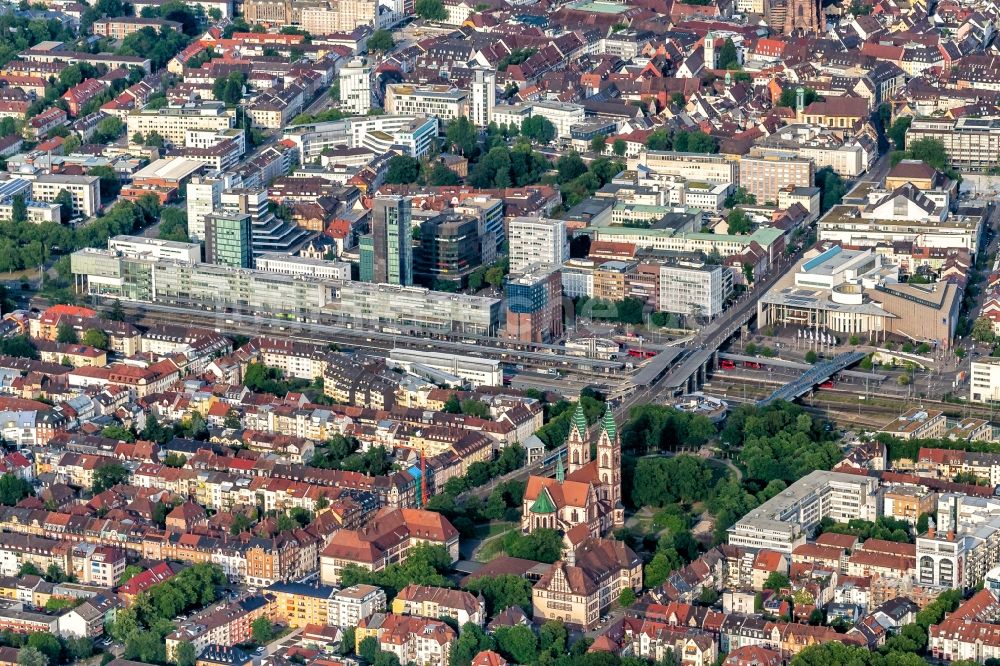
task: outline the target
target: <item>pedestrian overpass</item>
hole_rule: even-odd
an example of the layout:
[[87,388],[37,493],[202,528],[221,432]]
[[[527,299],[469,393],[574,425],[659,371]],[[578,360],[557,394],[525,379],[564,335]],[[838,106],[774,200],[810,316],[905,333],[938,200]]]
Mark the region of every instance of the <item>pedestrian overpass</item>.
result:
[[757,402],[757,406],[766,406],[776,401],[782,400],[791,402],[809,392],[816,386],[830,379],[834,375],[859,362],[865,357],[865,353],[858,351],[853,351],[840,354],[831,359],[816,363],[798,378],[786,384],[767,397]]

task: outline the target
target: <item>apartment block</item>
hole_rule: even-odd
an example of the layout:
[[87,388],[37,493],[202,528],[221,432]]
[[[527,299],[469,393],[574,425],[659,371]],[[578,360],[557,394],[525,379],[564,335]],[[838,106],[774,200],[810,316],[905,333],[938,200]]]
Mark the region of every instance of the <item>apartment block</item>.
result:
[[812,160],[798,157],[793,154],[777,154],[770,152],[765,154],[758,150],[752,150],[750,154],[741,158],[739,164],[739,186],[745,188],[748,193],[754,195],[759,203],[778,202],[779,192],[790,185],[794,187],[810,187],[814,186],[815,166]]
[[320,559],[320,577],[323,584],[337,585],[340,580],[340,573],[344,566],[354,565],[373,571],[380,571],[390,564],[404,561],[411,548],[419,544],[438,545],[444,547],[453,561],[457,561],[459,537],[458,533],[448,520],[438,513],[417,509],[403,509],[383,508],[362,528],[355,530],[341,530],[336,538],[323,550]]
[[326,626],[330,624],[330,610],[332,597],[336,592],[335,588],[326,585],[298,583],[275,583],[266,588],[266,595],[271,597],[269,614],[272,620],[281,622],[292,629],[313,625]]
[[169,106],[153,110],[137,110],[129,112],[127,120],[127,130],[129,138],[138,133],[145,137],[151,132],[157,132],[167,142],[175,146],[184,146],[188,130],[205,130],[220,131],[229,129],[235,126],[235,110],[226,108],[224,102],[210,101],[188,103],[178,106]]
[[444,622],[434,619],[393,614],[383,615],[379,614],[363,622],[358,627],[356,633],[356,646],[367,637],[375,637],[381,650],[392,653],[403,663],[416,663],[431,666],[444,666],[448,664],[451,647],[457,637],[457,632]]
[[100,188],[100,179],[96,176],[53,174],[35,176],[32,182],[32,198],[45,202],[54,202],[62,191],[67,191],[72,199],[72,214],[88,217],[95,215],[101,209]]
[[878,492],[878,479],[836,472],[814,471],[791,485],[788,489],[748,513],[728,530],[730,544],[751,550],[768,549],[788,554],[803,542],[825,516],[837,522],[847,522],[853,519],[875,520],[881,513]]
[[947,429],[946,417],[943,412],[935,410],[925,410],[917,408],[912,408],[882,428],[879,432],[903,439],[939,438],[944,436]]
[[956,120],[945,119],[915,118],[906,133],[907,143],[924,138],[932,138],[943,142],[950,163],[954,168],[962,170],[985,170],[995,167],[1000,159],[1000,118],[992,117],[985,118],[963,117]]
[[386,609],[386,595],[384,589],[370,585],[360,584],[339,590],[330,598],[328,620],[329,624],[343,628],[356,627],[363,621],[378,613],[384,613]]
[[481,626],[485,624],[486,617],[485,602],[483,598],[466,591],[430,586],[411,584],[401,590],[392,602],[392,613],[420,616],[437,619],[445,617],[455,620],[460,628],[469,622]]
[[471,115],[468,92],[455,89],[447,85],[431,85],[417,86],[410,84],[388,84],[386,88],[384,110],[389,114],[400,115],[407,114],[435,116],[443,120],[450,120]]
[[722,156],[668,151],[642,151],[638,157],[628,160],[628,169],[644,167],[658,176],[674,176],[698,182],[707,182],[715,184],[736,184],[738,180],[739,162]]
[[531,264],[549,264],[560,267],[569,257],[569,246],[565,221],[551,218],[515,217],[509,221],[508,225],[510,271],[514,273],[522,271]]
[[982,403],[1000,400],[1000,358],[980,357],[972,361],[970,379],[970,401]]
[[183,26],[179,22],[153,18],[131,17],[122,16],[94,21],[92,28],[94,35],[106,37],[120,41],[129,35],[148,27],[159,33],[162,29],[181,30]]

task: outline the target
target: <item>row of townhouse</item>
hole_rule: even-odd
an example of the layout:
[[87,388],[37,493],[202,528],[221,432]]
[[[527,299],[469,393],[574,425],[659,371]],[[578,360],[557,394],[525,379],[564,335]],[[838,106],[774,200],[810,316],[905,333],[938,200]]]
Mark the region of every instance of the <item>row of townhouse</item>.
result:
[[778,653],[785,660],[790,660],[805,648],[834,640],[853,645],[863,644],[861,636],[839,634],[830,628],[794,622],[773,622],[753,614],[719,612],[712,609],[679,602],[672,602],[666,605],[648,604],[637,618],[631,614],[624,619],[622,628],[623,644],[630,647],[633,655],[658,661],[669,651],[683,650],[685,663],[690,658],[692,664],[712,664],[720,653],[729,653],[744,647],[761,647]]
[[165,640],[167,660],[174,660],[177,648],[182,642],[189,642],[195,647],[195,654],[201,654],[210,644],[228,647],[251,641],[252,635],[252,624],[255,619],[268,616],[269,599],[261,595],[253,595],[231,603],[218,604],[192,617],[167,636]]
[[158,561],[168,560],[193,563],[210,562],[219,565],[232,580],[258,586],[301,578],[318,570],[318,555],[339,528],[338,524],[325,520],[316,520],[309,527],[286,531],[267,538],[244,534],[225,538],[165,531],[139,524],[139,520],[123,522],[30,509],[5,508],[0,516],[0,529],[10,533],[0,548],[0,575],[15,575],[26,561],[44,570],[54,563],[65,571],[87,570],[86,579],[95,584],[104,584],[117,579],[124,567],[124,558],[107,549],[84,546],[112,546],[134,557]]
[[935,659],[949,661],[970,660],[983,663],[990,659],[1000,658],[1000,608],[1000,601],[995,590],[983,589],[961,604],[957,610],[929,629],[928,649]]

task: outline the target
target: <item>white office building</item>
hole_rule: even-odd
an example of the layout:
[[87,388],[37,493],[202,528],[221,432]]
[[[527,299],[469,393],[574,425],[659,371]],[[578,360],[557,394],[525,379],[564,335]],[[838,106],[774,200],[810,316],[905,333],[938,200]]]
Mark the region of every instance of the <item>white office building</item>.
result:
[[364,116],[373,106],[372,68],[365,59],[360,57],[355,57],[346,65],[341,68],[339,75],[341,107],[345,112]]
[[509,222],[509,256],[511,273],[519,273],[532,264],[546,264],[561,266],[569,257],[569,246],[565,221],[550,218],[516,217]]
[[220,205],[222,192],[224,188],[223,179],[217,176],[196,176],[189,181],[186,187],[188,227],[188,237],[195,241],[203,241],[205,236],[205,220]]
[[255,258],[255,268],[260,271],[315,278],[349,281],[351,277],[350,263],[294,256],[281,253],[262,253]]
[[199,243],[190,243],[149,238],[142,236],[119,235],[109,239],[108,244],[109,249],[130,258],[165,259],[193,263],[201,262],[201,247]]
[[785,490],[747,514],[728,530],[729,544],[752,550],[768,549],[788,554],[799,545],[803,544],[823,518],[828,517],[837,522],[847,522],[853,519],[875,521],[881,514],[877,478],[850,474],[817,470],[797,481]]
[[478,68],[474,72],[471,95],[471,120],[477,127],[487,127],[491,121],[496,100],[496,74],[493,70]]
[[660,264],[658,311],[702,317],[714,317],[722,313],[726,301],[733,292],[733,273],[724,266],[707,264],[699,262],[679,261]]
[[389,355],[389,366],[396,367],[433,381],[437,381],[440,374],[453,377],[463,384],[468,383],[474,387],[485,386],[501,386],[503,382],[503,373],[500,361],[469,356],[465,355],[402,349],[392,349]]
[[81,175],[48,174],[35,176],[32,180],[32,198],[39,201],[51,203],[55,201],[62,191],[66,191],[72,199],[72,214],[88,217],[95,215],[100,208],[100,180],[97,176]]
[[971,362],[970,391],[970,401],[984,403],[994,401],[1000,401],[1000,358],[988,357],[981,357]]

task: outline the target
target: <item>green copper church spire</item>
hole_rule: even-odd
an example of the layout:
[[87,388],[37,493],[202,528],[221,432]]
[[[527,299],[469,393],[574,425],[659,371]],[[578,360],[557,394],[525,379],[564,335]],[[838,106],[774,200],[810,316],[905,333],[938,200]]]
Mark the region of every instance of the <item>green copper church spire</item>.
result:
[[612,442],[616,439],[617,426],[610,405],[606,410],[602,419],[602,427]]
[[580,439],[585,441],[587,438],[587,420],[583,408],[582,403],[578,400],[576,408],[572,417],[572,428],[575,428]]

